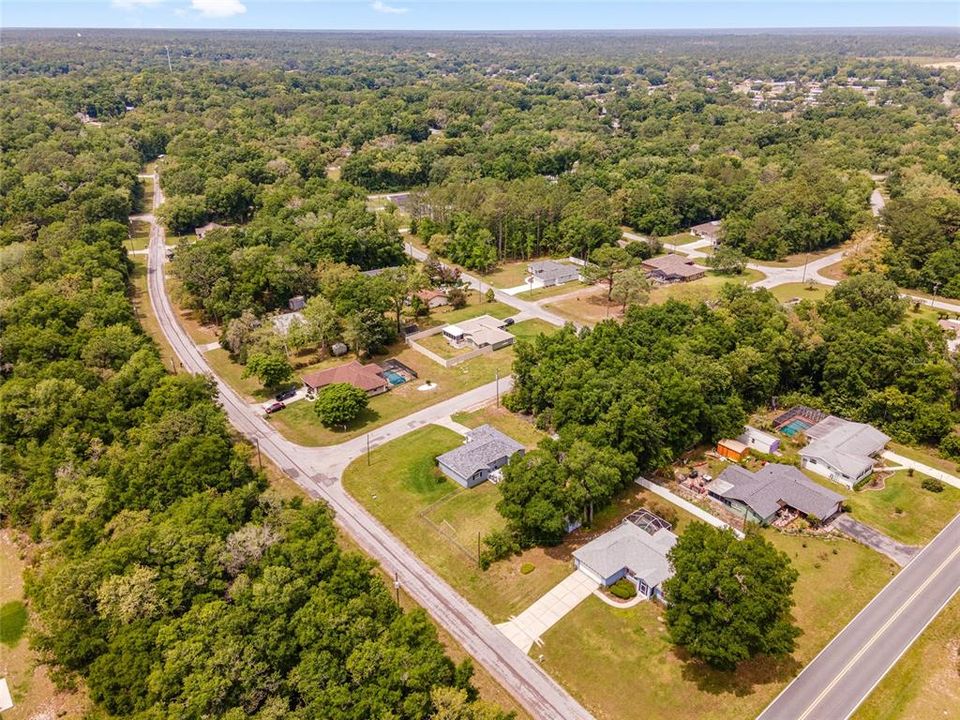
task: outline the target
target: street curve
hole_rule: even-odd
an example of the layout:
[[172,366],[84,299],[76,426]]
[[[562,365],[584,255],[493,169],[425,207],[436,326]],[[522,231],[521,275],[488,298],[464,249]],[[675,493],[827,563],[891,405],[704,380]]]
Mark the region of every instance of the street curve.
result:
[[[483,667],[513,695],[522,707],[534,717],[546,720],[587,720],[593,716],[536,663],[512,643],[478,610],[463,598],[347,493],[340,482],[340,474],[359,446],[357,440],[328,448],[306,448],[288,441],[215,373],[179,322],[167,293],[163,267],[165,260],[165,232],[161,224],[154,221],[151,226],[148,260],[148,293],[159,324],[185,372],[210,375],[216,382],[220,402],[232,425],[287,474],[312,497],[324,501],[333,509],[336,522],[363,550],[380,563],[386,573],[395,576],[401,587]],[[163,195],[158,174],[154,174],[154,212],[163,203]],[[535,316],[546,319],[541,313],[533,312]],[[381,428],[377,432],[381,437],[386,431]]]

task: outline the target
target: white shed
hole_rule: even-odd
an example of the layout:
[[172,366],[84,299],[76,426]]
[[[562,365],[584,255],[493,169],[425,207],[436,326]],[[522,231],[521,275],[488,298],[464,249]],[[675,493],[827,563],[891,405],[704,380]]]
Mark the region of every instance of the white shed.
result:
[[736,439],[751,448],[765,454],[773,454],[779,450],[780,442],[778,438],[773,435],[760,430],[751,426],[745,426],[744,432]]

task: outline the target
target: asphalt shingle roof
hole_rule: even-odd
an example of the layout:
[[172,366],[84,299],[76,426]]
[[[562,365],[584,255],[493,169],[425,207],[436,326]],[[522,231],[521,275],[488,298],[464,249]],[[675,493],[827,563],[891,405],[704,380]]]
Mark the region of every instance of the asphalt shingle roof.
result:
[[841,495],[820,486],[809,479],[796,467],[775,463],[769,463],[755,473],[734,465],[726,468],[709,489],[722,497],[743,502],[762,518],[768,518],[778,510],[781,502],[805,514],[824,519],[832,516],[836,511],[837,504],[845,499]]
[[437,461],[449,467],[462,477],[469,477],[478,471],[489,467],[504,457],[509,458],[515,453],[524,449],[523,445],[489,425],[481,425],[468,434],[465,442],[460,446],[437,457]]
[[859,477],[874,464],[872,456],[879,452],[891,438],[868,424],[852,422],[831,415],[806,430],[805,434],[810,441],[800,452],[801,457],[813,457],[822,460],[851,478]]
[[672,576],[672,569],[666,555],[677,541],[677,536],[669,530],[661,529],[652,535],[631,522],[627,521],[583,546],[573,552],[574,557],[589,568],[603,577],[608,578],[626,568],[649,585],[655,586]]

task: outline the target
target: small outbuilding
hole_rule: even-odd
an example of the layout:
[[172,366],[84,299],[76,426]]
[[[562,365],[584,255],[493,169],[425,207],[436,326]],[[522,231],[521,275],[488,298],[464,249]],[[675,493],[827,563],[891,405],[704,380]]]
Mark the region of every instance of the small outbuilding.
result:
[[739,462],[748,454],[749,450],[748,446],[739,440],[727,439],[723,439],[717,442],[716,452],[723,457],[735,462]]
[[428,308],[433,309],[450,304],[447,292],[441,289],[422,289],[415,294]]
[[736,439],[749,448],[765,454],[775,454],[779,449],[780,445],[780,441],[776,436],[762,431],[751,426],[745,426],[744,432]]
[[306,303],[304,295],[299,295],[293,297],[288,300],[288,306],[291,311],[299,311],[304,309]]
[[716,245],[720,237],[721,220],[713,220],[696,225],[690,228],[691,235],[711,242]]
[[195,229],[195,233],[198,239],[202,240],[211,231],[219,229],[223,229],[227,226],[224,226],[215,222],[210,222]]

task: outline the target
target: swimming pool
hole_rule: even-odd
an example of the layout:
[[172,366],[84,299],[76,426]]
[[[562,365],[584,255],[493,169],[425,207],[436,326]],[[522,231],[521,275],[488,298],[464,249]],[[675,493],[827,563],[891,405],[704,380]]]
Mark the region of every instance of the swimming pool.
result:
[[390,370],[385,370],[382,374],[387,381],[392,385],[397,385],[405,383],[407,380],[404,376],[394,371]]
[[779,428],[779,431],[790,437],[803,432],[810,428],[814,424],[803,418],[795,418]]

